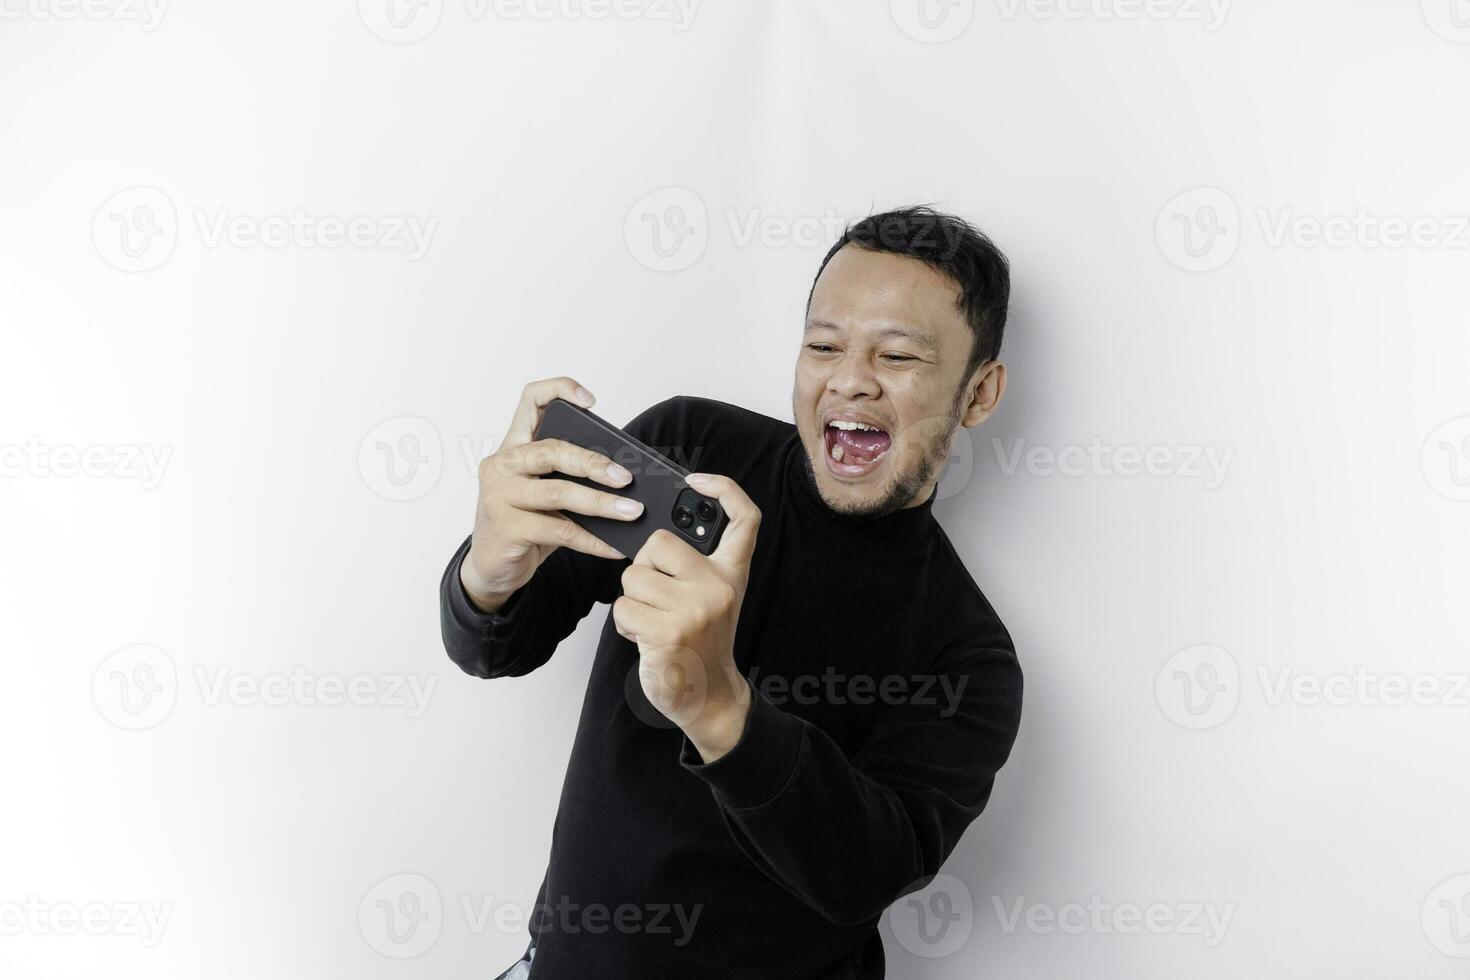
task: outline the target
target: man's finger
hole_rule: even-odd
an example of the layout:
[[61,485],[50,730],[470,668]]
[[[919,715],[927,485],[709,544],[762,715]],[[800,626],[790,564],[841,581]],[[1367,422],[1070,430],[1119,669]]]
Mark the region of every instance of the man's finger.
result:
[[719,501],[730,520],[714,553],[709,559],[728,568],[748,568],[754,549],[761,517],[761,511],[733,479],[722,475],[692,472],[685,480],[695,489]]
[[704,557],[688,543],[666,528],[661,528],[652,533],[632,559],[634,564],[647,566],[674,578],[693,576]]
[[539,476],[556,473],[588,478],[610,487],[620,488],[630,483],[631,475],[605,455],[559,439],[545,438],[509,448],[488,457],[501,472],[510,475]]
[[527,543],[555,548],[562,547],[597,557],[621,560],[626,558],[620,551],[564,516],[525,511],[518,518],[519,537]]
[[562,376],[528,383],[524,388],[502,446],[516,446],[530,441],[540,420],[543,408],[552,400],[559,397],[588,409],[595,403],[595,397],[575,380],[569,377]]
[[616,630],[626,638],[637,637],[639,643],[647,643],[658,623],[658,610],[625,595],[617,598],[612,605],[612,612]]
[[621,584],[624,595],[648,606],[667,611],[679,608],[678,587],[677,580],[645,564],[635,563],[626,566],[621,576]]

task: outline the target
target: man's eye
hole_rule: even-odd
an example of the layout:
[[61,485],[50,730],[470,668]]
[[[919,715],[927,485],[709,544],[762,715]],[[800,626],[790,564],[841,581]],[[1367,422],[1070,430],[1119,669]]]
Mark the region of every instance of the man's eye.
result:
[[905,355],[887,354],[888,355],[883,355],[884,359],[894,363],[916,360],[915,357]]
[[826,353],[831,351],[834,349],[829,345],[819,343],[808,344],[808,348],[819,353]]

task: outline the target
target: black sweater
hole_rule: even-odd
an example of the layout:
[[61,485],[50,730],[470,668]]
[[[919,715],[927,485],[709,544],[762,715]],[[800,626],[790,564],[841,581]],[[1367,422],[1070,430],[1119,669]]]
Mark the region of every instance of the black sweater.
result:
[[[681,732],[655,713],[637,684],[637,647],[616,633],[610,612],[602,630],[563,787],[546,876],[536,901],[534,980],[622,980],[626,978],[878,978],[885,972],[877,922],[886,907],[936,873],[966,828],[982,811],[1018,731],[1023,679],[1010,637],[932,516],[932,501],[879,518],[841,516],[824,505],[803,463],[804,448],[793,425],[721,402],[686,395],[650,407],[626,431],[688,468],[732,476],[763,512],[734,646],[735,662],[756,693],[741,741],[726,755],[707,766]],[[467,540],[452,558],[441,583],[443,637],[449,655],[465,672],[484,678],[524,675],[545,663],[595,603],[615,600],[626,563],[558,549],[495,615],[472,607],[458,579]]]

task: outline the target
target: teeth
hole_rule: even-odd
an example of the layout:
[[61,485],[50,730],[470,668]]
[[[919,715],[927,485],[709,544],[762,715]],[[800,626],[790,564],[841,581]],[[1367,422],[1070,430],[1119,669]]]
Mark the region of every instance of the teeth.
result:
[[883,431],[877,427],[856,421],[838,420],[833,420],[829,424],[836,428],[849,431],[854,430],[877,431]]
[[843,448],[840,444],[834,443],[832,446],[830,454],[833,459],[838,462],[842,461],[844,454]]

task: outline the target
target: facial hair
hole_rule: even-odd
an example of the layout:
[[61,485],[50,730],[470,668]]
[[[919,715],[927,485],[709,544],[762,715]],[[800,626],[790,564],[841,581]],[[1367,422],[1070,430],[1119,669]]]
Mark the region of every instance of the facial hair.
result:
[[965,391],[961,389],[952,404],[942,432],[925,444],[919,458],[914,464],[891,481],[887,489],[877,500],[867,503],[837,505],[821,494],[810,454],[802,453],[802,459],[807,478],[829,508],[846,516],[870,518],[880,517],[902,509],[916,497],[948,460],[953,438],[963,413],[963,395]]

